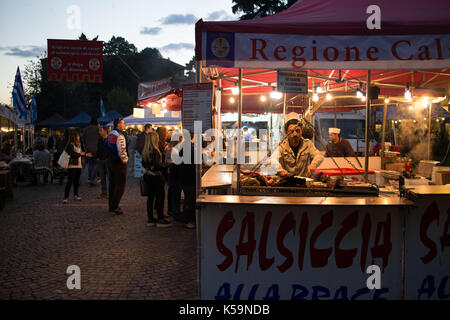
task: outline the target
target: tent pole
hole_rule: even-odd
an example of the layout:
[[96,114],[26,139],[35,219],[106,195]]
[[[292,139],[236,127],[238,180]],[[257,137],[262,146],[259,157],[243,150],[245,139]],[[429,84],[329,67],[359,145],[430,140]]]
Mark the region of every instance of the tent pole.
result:
[[284,117],[287,113],[286,102],[286,93],[283,93],[283,120],[284,118]]
[[369,156],[369,137],[368,132],[370,114],[370,94],[371,76],[371,72],[369,69],[367,72],[366,97],[366,111],[365,132],[365,165],[364,176],[366,183],[368,180],[368,176]]
[[428,149],[428,160],[431,160],[431,103],[429,104],[428,121],[428,146],[427,151]]
[[[196,196],[197,198],[200,194],[201,186],[201,173],[202,167],[201,169],[201,164],[196,164]],[[196,83],[201,83],[202,81],[202,61],[197,61],[197,63]]]
[[381,152],[380,151],[381,159],[381,167],[384,171],[385,169],[385,149],[386,131],[386,127],[387,109],[387,104],[385,101],[384,106],[383,114],[382,133]]
[[[242,125],[242,100],[243,102],[242,85],[243,72],[242,68],[239,68],[239,81],[238,85],[239,87],[238,108],[238,134],[237,147],[236,145],[237,151],[237,163],[236,167],[237,173],[236,171],[237,183],[237,194],[240,194],[241,190],[240,175],[240,166],[241,150],[241,146],[242,140],[241,142],[242,135],[241,131]],[[245,152],[245,147],[244,149],[244,154]]]

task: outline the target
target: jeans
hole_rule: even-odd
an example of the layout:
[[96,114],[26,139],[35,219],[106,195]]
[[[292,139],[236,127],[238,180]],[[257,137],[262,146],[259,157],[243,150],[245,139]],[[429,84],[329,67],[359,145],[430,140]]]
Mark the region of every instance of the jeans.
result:
[[69,178],[65,187],[65,194],[64,198],[66,199],[69,197],[69,193],[72,185],[73,183],[74,192],[74,196],[78,195],[78,191],[80,183],[81,169],[82,168],[69,168],[68,170]]
[[144,180],[147,184],[148,188],[147,209],[148,220],[149,222],[153,220],[153,208],[156,207],[157,215],[157,219],[164,219],[164,205],[165,195],[164,186],[164,182],[161,176],[155,176],[147,174],[144,176]]
[[125,191],[126,180],[127,172],[127,164],[125,164],[116,160],[108,160],[107,162],[109,182],[109,210],[111,211],[116,210],[119,206],[120,201]]
[[88,180],[91,181],[96,182],[97,180],[97,160],[93,157],[86,157],[86,159],[88,167]]
[[101,181],[101,193],[103,194],[107,194],[107,161],[105,160],[97,160],[97,166]]
[[181,192],[182,190],[181,185],[179,179],[178,179],[169,173],[169,179],[168,200],[168,213],[174,218],[179,218],[181,214],[180,212]]

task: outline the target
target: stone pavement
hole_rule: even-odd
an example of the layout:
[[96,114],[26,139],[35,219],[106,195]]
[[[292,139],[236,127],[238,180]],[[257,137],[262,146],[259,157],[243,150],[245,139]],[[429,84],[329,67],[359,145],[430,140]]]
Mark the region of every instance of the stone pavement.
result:
[[[126,192],[121,202],[121,207],[125,213],[121,216],[112,215],[107,209],[107,200],[96,200],[100,187],[88,187],[84,176],[80,190],[81,202],[75,202],[71,196],[68,206],[62,204],[64,185],[59,185],[56,181],[52,184],[33,186],[23,186],[14,188],[14,200],[7,203],[0,215],[0,299],[181,299],[185,300],[198,299],[197,261],[196,246],[196,231],[185,229],[183,224],[175,222],[172,228],[162,228],[148,227],[146,223],[146,198],[140,196],[138,179],[128,177]],[[81,270],[81,290],[68,290],[66,284],[68,277],[66,271],[69,265],[78,265]]]

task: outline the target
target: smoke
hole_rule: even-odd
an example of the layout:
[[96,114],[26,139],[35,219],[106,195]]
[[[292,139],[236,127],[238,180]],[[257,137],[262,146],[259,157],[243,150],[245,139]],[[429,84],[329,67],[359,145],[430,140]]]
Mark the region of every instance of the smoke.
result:
[[[418,121],[414,122],[415,121],[403,121],[399,124],[398,129],[398,139],[400,147],[401,147],[400,152],[406,156],[410,158],[415,162],[422,160],[426,160],[428,156],[428,132],[427,125],[424,120],[423,122]],[[431,151],[433,146],[431,144]]]

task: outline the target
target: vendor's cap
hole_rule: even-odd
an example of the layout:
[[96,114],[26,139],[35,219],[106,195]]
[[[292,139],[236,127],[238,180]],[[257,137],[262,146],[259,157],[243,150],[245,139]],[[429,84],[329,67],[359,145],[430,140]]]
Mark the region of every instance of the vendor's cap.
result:
[[295,120],[299,121],[300,120],[298,114],[294,112],[292,112],[284,116],[284,122],[286,123],[291,120]]
[[332,133],[336,134],[340,134],[340,131],[342,131],[338,128],[329,128],[329,132],[330,134]]

